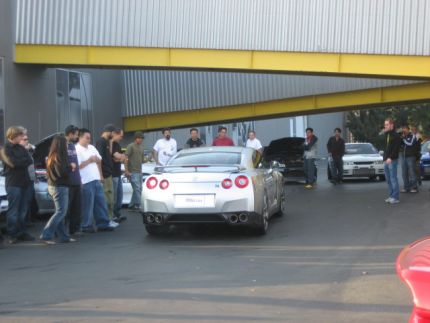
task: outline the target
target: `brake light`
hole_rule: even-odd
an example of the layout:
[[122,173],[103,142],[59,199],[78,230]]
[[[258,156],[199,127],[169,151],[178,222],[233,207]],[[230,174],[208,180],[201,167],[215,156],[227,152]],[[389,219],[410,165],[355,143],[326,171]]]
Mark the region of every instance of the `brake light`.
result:
[[161,181],[159,185],[162,190],[164,190],[168,188],[169,186],[169,182],[165,179]]
[[247,177],[243,175],[236,177],[235,181],[235,185],[239,188],[246,188],[248,186],[249,182],[249,181],[248,177]]
[[230,189],[233,185],[233,183],[231,179],[226,178],[226,179],[223,180],[221,184],[224,189]]
[[157,186],[158,182],[157,178],[155,177],[151,177],[146,180],[146,185],[148,189],[153,189]]

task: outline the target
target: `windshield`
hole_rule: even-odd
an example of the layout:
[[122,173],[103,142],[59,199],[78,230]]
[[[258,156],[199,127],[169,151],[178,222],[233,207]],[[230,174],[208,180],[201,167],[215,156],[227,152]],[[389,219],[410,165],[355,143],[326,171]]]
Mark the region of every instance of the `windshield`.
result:
[[346,144],[346,149],[345,154],[378,154],[378,152],[375,147],[371,144],[354,144],[352,145]]
[[176,166],[189,165],[187,166],[196,165],[241,165],[241,153],[225,152],[212,152],[204,151],[204,152],[180,154],[175,157],[169,161],[168,166]]
[[421,147],[421,153],[424,154],[428,153],[429,151],[430,141],[427,141],[423,143]]

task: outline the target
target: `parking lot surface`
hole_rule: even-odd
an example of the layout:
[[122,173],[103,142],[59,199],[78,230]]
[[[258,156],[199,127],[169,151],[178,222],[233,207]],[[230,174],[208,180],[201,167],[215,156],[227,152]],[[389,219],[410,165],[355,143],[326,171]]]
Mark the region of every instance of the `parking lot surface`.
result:
[[[395,271],[395,260],[402,246],[430,234],[429,196],[428,183],[424,182],[420,194],[401,195],[401,204],[388,206],[384,201],[387,195],[386,182],[350,181],[341,185],[333,186],[321,178],[318,187],[310,192],[297,184],[287,184],[288,210],[284,217],[272,219],[268,235],[261,237],[225,228],[193,230],[175,230],[169,234],[157,237],[147,236],[138,213],[126,212],[128,219],[117,231],[84,235],[78,243],[46,246],[37,242],[4,246],[0,251],[0,322],[142,322],[391,322],[407,322],[412,306],[412,299],[408,290],[397,277]],[[31,231],[37,235],[42,226],[42,221]]]

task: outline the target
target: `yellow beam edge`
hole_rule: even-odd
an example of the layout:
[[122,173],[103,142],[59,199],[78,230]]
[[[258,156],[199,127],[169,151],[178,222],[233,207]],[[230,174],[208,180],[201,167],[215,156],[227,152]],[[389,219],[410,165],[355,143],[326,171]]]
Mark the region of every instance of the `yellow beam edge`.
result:
[[322,53],[258,51],[223,50],[201,49],[147,48],[83,46],[47,45],[32,45],[16,44],[15,49],[15,63],[32,64],[96,66],[178,68],[187,69],[216,69],[227,70],[292,72],[309,74],[316,73],[381,76],[422,78],[430,78],[430,56],[410,56],[388,55]]
[[378,106],[385,104],[397,104],[427,100],[430,100],[430,82],[409,85],[371,89],[356,91],[344,92],[287,99],[273,101],[215,108],[201,109],[124,118],[124,130],[129,132],[140,130],[146,131],[160,129],[166,127],[182,127],[203,124],[217,123],[245,119],[255,119],[279,117],[289,115],[300,115],[320,113],[334,111],[357,109],[361,107]]

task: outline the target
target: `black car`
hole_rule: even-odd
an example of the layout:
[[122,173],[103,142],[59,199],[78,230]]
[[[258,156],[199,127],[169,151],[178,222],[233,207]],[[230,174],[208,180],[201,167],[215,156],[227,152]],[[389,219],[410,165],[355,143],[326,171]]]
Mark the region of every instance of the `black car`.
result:
[[301,137],[286,137],[271,141],[269,145],[264,150],[263,157],[264,163],[270,163],[276,160],[279,164],[279,170],[283,175],[286,180],[304,180],[304,145],[305,139]]

